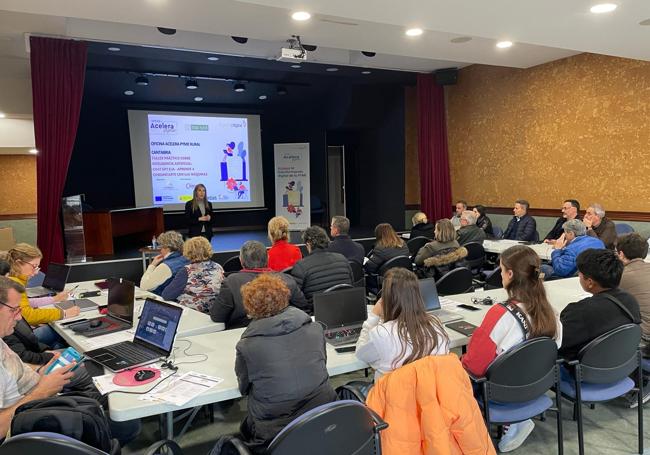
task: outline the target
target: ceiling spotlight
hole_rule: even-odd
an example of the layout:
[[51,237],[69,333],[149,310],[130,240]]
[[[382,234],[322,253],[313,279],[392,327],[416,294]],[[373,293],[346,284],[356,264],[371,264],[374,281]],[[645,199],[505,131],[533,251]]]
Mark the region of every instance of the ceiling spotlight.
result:
[[375,52],[367,51],[361,51],[362,54],[367,57],[373,57],[377,54]]
[[450,40],[451,43],[458,44],[466,43],[472,40],[472,37],[464,36],[462,37],[457,37]]
[[108,51],[115,52],[121,51],[119,47],[112,46],[114,47],[108,47]]
[[310,19],[311,18],[311,14],[307,12],[303,11],[297,11],[299,12],[294,12],[291,16],[293,20],[300,21],[305,21]]
[[287,94],[288,92],[286,88],[282,86],[278,86],[277,89],[277,94],[282,96]]
[[29,153],[33,155],[37,155],[38,154],[38,150],[36,149],[31,149],[30,148]]
[[291,68],[298,69],[302,68],[300,67],[302,66],[298,64],[295,64],[291,65]]
[[219,59],[220,58],[215,56],[211,56],[207,58],[210,61],[218,61]]
[[198,83],[197,81],[192,79],[188,79],[185,84],[186,89],[193,90],[198,89]]
[[420,28],[410,28],[412,29],[407,29],[405,32],[406,35],[410,37],[414,37],[419,36],[423,34],[423,30]]
[[172,35],[176,34],[177,30],[173,28],[157,27],[158,31],[163,34],[166,35]]
[[134,95],[134,91],[130,90],[126,90],[125,92],[124,90],[124,95],[130,96]]
[[149,85],[149,81],[147,77],[143,76],[138,76],[137,78],[136,76],[135,83],[138,85],[143,86],[147,86]]
[[204,98],[199,96],[198,96],[194,98],[194,101],[199,102],[203,101]]
[[240,44],[244,44],[247,43],[248,39],[249,38],[244,37],[232,36],[230,37],[236,42]]
[[260,95],[258,98],[261,100],[266,100],[267,98],[267,96],[265,95]]
[[2,118],[6,118],[6,114],[2,112],[0,112],[0,119]]
[[241,93],[245,91],[246,89],[245,85],[241,83],[236,83],[233,88],[235,92]]
[[367,70],[365,70],[361,72],[361,74],[366,75],[371,74],[371,71]]
[[328,68],[326,68],[326,71],[329,72],[337,72],[338,70],[338,68],[332,67]]
[[617,7],[617,5],[612,3],[602,3],[604,4],[599,4],[595,5],[590,8],[590,11],[595,14],[599,14],[606,13],[614,11]]
[[496,47],[503,49],[509,48],[513,46],[513,43],[510,41],[499,41],[501,42],[497,42]]
[[316,50],[317,49],[317,45],[303,44],[303,48],[307,51],[312,52]]

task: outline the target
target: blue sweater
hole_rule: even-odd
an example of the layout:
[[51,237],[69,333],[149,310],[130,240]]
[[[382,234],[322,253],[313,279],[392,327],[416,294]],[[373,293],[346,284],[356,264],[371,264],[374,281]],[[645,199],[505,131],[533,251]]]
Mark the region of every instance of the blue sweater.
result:
[[577,271],[576,260],[578,255],[582,252],[588,249],[605,249],[604,243],[598,238],[585,235],[577,237],[563,248],[558,250],[553,250],[551,254],[551,261],[554,275],[562,277],[569,277],[574,275]]

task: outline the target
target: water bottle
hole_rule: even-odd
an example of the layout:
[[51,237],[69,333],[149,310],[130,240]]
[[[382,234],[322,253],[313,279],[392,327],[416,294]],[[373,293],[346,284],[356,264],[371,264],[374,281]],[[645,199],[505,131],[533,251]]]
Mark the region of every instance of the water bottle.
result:
[[152,249],[157,249],[157,242],[155,234],[152,238]]

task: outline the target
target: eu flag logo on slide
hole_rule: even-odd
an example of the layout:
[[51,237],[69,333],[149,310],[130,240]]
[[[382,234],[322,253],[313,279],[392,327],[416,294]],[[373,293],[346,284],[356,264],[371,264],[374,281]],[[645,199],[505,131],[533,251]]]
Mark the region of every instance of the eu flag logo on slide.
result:
[[155,196],[155,201],[158,202],[162,202],[162,196]]

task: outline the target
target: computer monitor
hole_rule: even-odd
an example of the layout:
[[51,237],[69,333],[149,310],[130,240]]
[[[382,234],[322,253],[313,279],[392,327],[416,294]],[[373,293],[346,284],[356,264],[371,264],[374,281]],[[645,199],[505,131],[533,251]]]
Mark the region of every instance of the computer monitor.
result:
[[434,278],[428,278],[426,279],[422,279],[418,281],[419,287],[420,292],[424,302],[425,310],[427,312],[440,309],[441,306]]
[[143,310],[139,320],[134,339],[135,343],[155,346],[169,355],[172,351],[174,339],[179,325],[183,310],[182,307],[158,301],[147,299],[144,304]]
[[108,297],[108,315],[130,323],[133,323],[134,298],[135,294],[135,287],[134,283],[123,279],[115,279],[109,288]]
[[67,282],[70,271],[70,267],[62,264],[54,263],[49,263],[48,270],[44,279],[42,286],[49,289],[59,292],[63,291]]
[[343,289],[326,293],[314,294],[313,298],[314,312],[315,320],[323,325],[326,330],[334,329],[348,326],[361,325],[367,318],[367,310],[365,292],[365,287],[353,287],[355,288]]

